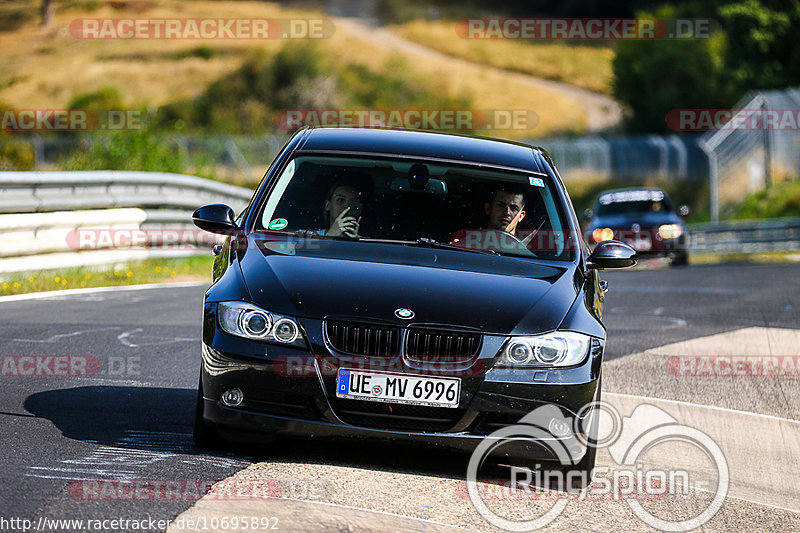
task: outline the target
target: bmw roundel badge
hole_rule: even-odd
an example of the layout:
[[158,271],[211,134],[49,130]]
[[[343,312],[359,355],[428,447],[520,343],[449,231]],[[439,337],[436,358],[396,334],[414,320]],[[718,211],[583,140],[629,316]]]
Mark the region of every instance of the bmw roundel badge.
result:
[[409,319],[414,318],[415,314],[412,310],[405,308],[397,308],[394,313],[397,317],[401,319]]

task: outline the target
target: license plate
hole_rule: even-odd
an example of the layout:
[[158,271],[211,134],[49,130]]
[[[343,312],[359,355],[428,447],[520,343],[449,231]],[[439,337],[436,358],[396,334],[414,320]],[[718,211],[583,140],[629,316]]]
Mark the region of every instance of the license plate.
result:
[[637,251],[650,251],[652,248],[652,243],[651,239],[649,235],[645,233],[646,234],[639,234],[633,239],[629,239],[625,242]]
[[336,397],[364,400],[429,406],[452,407],[458,407],[460,395],[460,378],[437,378],[399,374],[388,374],[365,372],[356,370],[340,369],[338,375]]

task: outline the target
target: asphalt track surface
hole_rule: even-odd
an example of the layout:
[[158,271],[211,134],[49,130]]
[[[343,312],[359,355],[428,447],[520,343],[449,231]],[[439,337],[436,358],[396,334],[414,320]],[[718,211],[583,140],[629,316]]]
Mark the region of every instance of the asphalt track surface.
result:
[[[42,519],[151,519],[168,521],[201,513],[207,516],[237,513],[276,518],[278,530],[406,530],[495,529],[478,515],[461,492],[466,460],[434,450],[387,445],[332,445],[328,443],[300,442],[232,449],[212,453],[194,448],[190,438],[199,362],[200,313],[203,285],[138,290],[120,289],[1,302],[0,354],[18,364],[21,356],[39,356],[39,374],[58,373],[55,357],[74,357],[66,364],[88,364],[92,375],[13,375],[14,368],[4,366],[0,399],[2,467],[0,471],[0,531],[20,530],[2,519],[30,519],[35,526]],[[745,425],[726,430],[731,442],[753,441],[756,447],[794,450],[795,426],[800,417],[798,378],[743,377],[722,379],[674,377],[664,370],[666,358],[689,351],[730,345],[734,350],[763,335],[774,339],[780,355],[800,355],[795,335],[800,328],[800,268],[795,265],[722,265],[603,273],[610,284],[605,321],[609,329],[603,391],[635,396],[606,396],[629,402],[641,396],[737,410],[691,409],[715,420],[742,420]],[[751,530],[800,531],[800,503],[796,500],[800,458],[775,458],[768,464],[753,463],[753,479],[741,483],[704,530]],[[549,528],[605,531],[650,530],[621,502],[593,502],[560,516]],[[198,486],[235,475],[237,479],[266,480],[267,489],[277,486],[281,497],[250,502],[192,499],[190,479]],[[180,481],[184,497],[149,497],[97,491],[97,480],[131,480],[155,484]],[[668,501],[655,504],[665,516],[678,516],[699,505],[696,493],[691,501]],[[516,517],[518,500],[497,504]],[[44,529],[50,531],[87,531],[85,526]],[[198,531],[203,529],[174,526],[172,531]],[[760,436],[750,433],[764,423]],[[758,442],[773,435],[777,442]]]

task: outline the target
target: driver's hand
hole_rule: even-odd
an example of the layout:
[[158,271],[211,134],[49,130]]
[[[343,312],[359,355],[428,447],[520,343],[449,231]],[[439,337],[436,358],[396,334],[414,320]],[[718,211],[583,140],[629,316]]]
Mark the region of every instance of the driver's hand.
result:
[[522,219],[526,216],[524,211],[520,211],[520,213],[513,217],[509,224],[506,227],[504,231],[509,233],[514,234],[517,226]]
[[346,207],[333,222],[325,235],[334,236],[345,236],[353,238],[357,237],[360,223],[360,218],[348,217],[346,215],[350,209],[350,207]]

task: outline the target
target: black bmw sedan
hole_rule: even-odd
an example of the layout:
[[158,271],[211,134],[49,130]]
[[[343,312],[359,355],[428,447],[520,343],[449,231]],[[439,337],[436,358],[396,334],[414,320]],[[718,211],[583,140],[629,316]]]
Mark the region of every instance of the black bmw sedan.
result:
[[[634,249],[615,241],[600,243],[591,254],[583,240],[574,209],[553,163],[543,150],[522,144],[465,136],[403,130],[323,128],[301,130],[287,143],[266,172],[248,207],[238,215],[219,203],[197,209],[193,221],[201,228],[229,236],[216,251],[212,284],[205,294],[201,367],[194,435],[197,444],[287,436],[411,441],[469,451],[483,439],[543,405],[555,405],[566,419],[590,415],[583,407],[600,397],[601,362],[607,333],[601,321],[604,288],[598,269],[631,266],[637,261]],[[555,419],[544,422],[570,450],[577,468],[591,470],[595,453],[584,444],[590,425],[569,426]],[[501,453],[534,461],[554,459],[545,443],[529,439]]]

